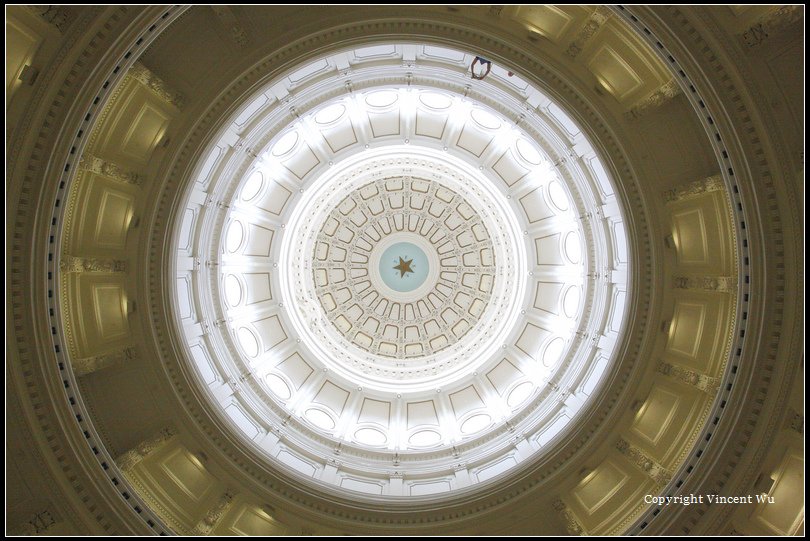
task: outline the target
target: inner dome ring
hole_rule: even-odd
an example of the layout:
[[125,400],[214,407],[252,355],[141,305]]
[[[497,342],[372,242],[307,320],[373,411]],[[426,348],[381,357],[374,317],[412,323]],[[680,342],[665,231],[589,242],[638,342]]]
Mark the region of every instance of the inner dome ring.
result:
[[[457,488],[451,480],[460,448],[472,463],[473,484],[505,476],[517,462],[510,442],[517,431],[525,436],[527,456],[540,456],[564,436],[570,423],[598,392],[614,360],[614,345],[626,319],[628,254],[621,209],[597,152],[573,120],[538,89],[495,68],[487,84],[467,92],[464,53],[431,47],[409,83],[401,82],[401,62],[376,58],[372,67],[357,61],[350,90],[340,79],[312,74],[339,61],[329,57],[273,83],[248,98],[201,163],[186,215],[196,216],[199,201],[222,201],[189,230],[190,242],[215,263],[200,270],[206,278],[193,284],[207,318],[216,322],[204,341],[189,333],[189,349],[226,421],[281,468],[292,469],[328,492],[334,485],[360,492],[388,487],[390,462],[406,456],[409,481],[442,493]],[[479,215],[493,246],[492,297],[474,327],[457,342],[432,353],[403,360],[352,346],[327,317],[313,270],[313,251],[329,215],[350,193],[392,178],[426,179],[466,199],[474,213],[464,212],[465,221]],[[336,449],[354,477],[350,489],[341,479],[318,477],[319,466],[297,468],[314,454],[327,456]],[[235,394],[222,386],[221,381],[245,382]],[[299,98],[275,98],[282,84]],[[349,321],[358,331],[367,321]],[[394,44],[390,49],[400,55],[404,46]],[[179,254],[189,244],[181,237]]]
[[[414,392],[438,388],[458,378],[460,369],[472,371],[474,366],[490,359],[519,315],[518,303],[523,301],[527,275],[514,270],[527,267],[525,252],[517,221],[504,196],[495,191],[479,171],[454,156],[412,143],[370,150],[335,164],[306,191],[292,220],[287,224],[280,257],[279,273],[285,302],[300,309],[290,311],[290,316],[305,343],[328,363],[330,369],[364,385],[394,392]],[[377,178],[431,178],[431,182],[460,196],[482,220],[491,236],[496,268],[490,295],[493,301],[488,303],[475,328],[457,342],[404,365],[385,356],[375,354],[346,340],[336,327],[327,321],[319,304],[318,289],[312,278],[312,248],[327,217],[347,195]],[[441,361],[433,362],[440,354]]]

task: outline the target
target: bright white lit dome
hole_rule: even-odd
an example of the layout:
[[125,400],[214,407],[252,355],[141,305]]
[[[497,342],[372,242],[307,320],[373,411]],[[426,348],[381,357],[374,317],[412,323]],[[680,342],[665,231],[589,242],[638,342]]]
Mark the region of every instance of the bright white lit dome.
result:
[[[496,66],[484,81],[472,81],[467,70],[474,54],[426,45],[392,44],[354,50],[318,59],[264,85],[236,112],[199,162],[181,231],[176,238],[178,268],[197,268],[197,281],[177,280],[175,299],[178,324],[183,326],[193,367],[213,406],[245,442],[263,451],[267,460],[325,491],[337,489],[382,496],[418,498],[467,488],[504,476],[521,462],[537,460],[561,438],[572,420],[599,391],[624,325],[627,267],[626,240],[619,206],[599,157],[575,122],[541,91]],[[208,325],[186,324],[182,316],[198,305]]]

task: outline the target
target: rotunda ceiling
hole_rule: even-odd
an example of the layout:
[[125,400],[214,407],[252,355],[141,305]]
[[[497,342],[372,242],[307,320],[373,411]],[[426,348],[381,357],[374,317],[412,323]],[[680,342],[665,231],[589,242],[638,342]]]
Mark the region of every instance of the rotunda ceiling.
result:
[[[793,122],[801,10],[765,7],[748,10],[494,6],[337,9],[178,7],[43,10],[28,5],[8,12],[15,82],[9,86],[9,192],[15,211],[10,226],[10,380],[11,532],[27,531],[49,512],[59,525],[47,531],[189,533],[528,533],[794,532],[802,527],[803,508],[790,498],[801,470],[801,329],[796,330],[796,284],[801,285],[794,184],[802,177],[800,126]],[[721,491],[776,494],[766,508],[670,507],[644,496]],[[785,30],[769,40],[748,39],[761,25]],[[49,509],[29,516],[38,489]]]
[[[73,510],[78,531],[178,533],[628,533],[761,531],[766,514],[782,516],[769,531],[789,533],[801,528],[802,506],[789,501],[801,469],[800,354],[793,292],[802,279],[796,270],[794,186],[802,171],[790,116],[796,100],[772,98],[796,86],[784,56],[771,65],[787,82],[756,66],[797,40],[796,9],[719,10],[500,6],[384,8],[141,8],[43,12],[28,6],[8,13],[14,31],[37,41],[15,40],[17,82],[9,87],[9,195],[13,199],[10,372],[15,498],[37,483],[57,511]],[[743,513],[698,506],[672,508],[644,496],[717,491],[776,493],[778,505]],[[750,21],[786,29],[775,42],[750,44]],[[26,495],[10,508],[11,525],[31,509]]]

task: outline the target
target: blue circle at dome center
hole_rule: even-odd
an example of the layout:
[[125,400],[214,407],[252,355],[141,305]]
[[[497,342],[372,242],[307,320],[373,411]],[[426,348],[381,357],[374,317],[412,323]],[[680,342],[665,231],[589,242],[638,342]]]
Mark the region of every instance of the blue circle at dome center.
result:
[[415,290],[425,282],[429,272],[429,265],[428,260],[422,249],[409,242],[398,242],[387,248],[383,253],[379,262],[379,272],[385,284],[394,291],[405,293]]

